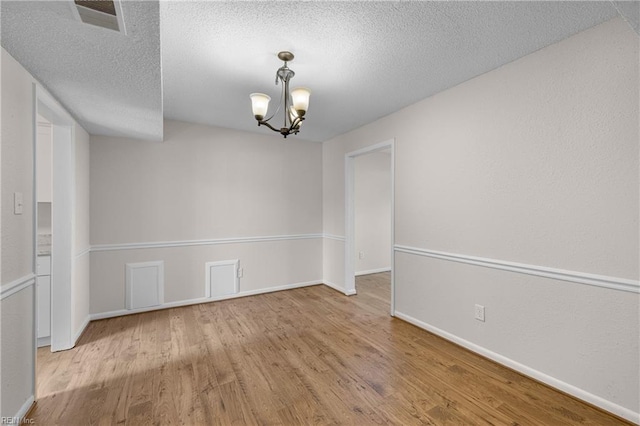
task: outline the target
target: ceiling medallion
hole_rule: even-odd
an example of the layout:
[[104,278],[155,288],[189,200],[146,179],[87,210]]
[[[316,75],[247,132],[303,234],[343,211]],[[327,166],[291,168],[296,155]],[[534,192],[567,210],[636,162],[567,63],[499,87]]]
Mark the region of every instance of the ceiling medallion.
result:
[[[289,92],[289,80],[295,76],[294,71],[287,67],[287,63],[294,59],[294,55],[290,52],[286,51],[278,52],[278,58],[284,62],[284,65],[277,70],[276,75],[275,84],[282,83],[282,92],[280,104],[274,113],[269,117],[265,119],[271,97],[262,93],[252,93],[250,96],[252,104],[252,109],[254,116],[258,122],[258,126],[264,125],[286,137],[291,134],[296,135],[300,130],[301,124],[308,109],[310,92],[307,88],[296,88]],[[279,128],[272,126],[269,122],[280,110],[283,105],[284,123],[283,127]]]

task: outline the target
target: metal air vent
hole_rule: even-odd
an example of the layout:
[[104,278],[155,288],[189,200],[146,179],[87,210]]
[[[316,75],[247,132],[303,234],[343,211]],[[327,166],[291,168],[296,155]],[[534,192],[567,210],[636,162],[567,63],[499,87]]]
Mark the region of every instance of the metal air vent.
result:
[[84,23],[97,26],[116,31],[126,34],[122,17],[122,8],[119,0],[74,0],[71,4],[74,15],[77,19]]

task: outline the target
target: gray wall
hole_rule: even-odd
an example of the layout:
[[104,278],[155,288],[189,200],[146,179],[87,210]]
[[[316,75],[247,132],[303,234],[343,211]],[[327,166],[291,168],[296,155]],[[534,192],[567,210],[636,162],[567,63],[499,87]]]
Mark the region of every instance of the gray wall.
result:
[[[1,303],[1,328],[2,338],[0,375],[2,391],[0,405],[0,415],[13,417],[34,394],[34,365],[35,335],[34,308],[35,292],[34,280],[28,281],[28,276],[33,273],[34,256],[33,239],[33,197],[33,125],[32,77],[2,48],[2,133],[1,148],[2,174],[1,179],[2,197],[1,236],[2,254],[1,273],[3,290],[13,282],[32,282],[26,287],[8,296],[3,292]],[[13,192],[22,192],[24,201],[24,214],[14,216],[13,205]]]
[[[357,275],[390,268],[391,264],[391,154],[377,152],[356,157],[354,163],[355,249],[355,271]],[[359,257],[359,252],[363,252],[364,258]]]
[[[2,48],[2,136],[1,145],[2,175],[1,270],[2,298],[0,303],[2,340],[0,368],[1,382],[0,415],[11,417],[28,407],[28,402],[34,395],[34,373],[35,329],[34,314],[35,288],[34,267],[34,178],[33,174],[34,114],[33,96],[34,84],[38,84],[30,74]],[[76,175],[75,192],[76,211],[73,220],[73,231],[76,247],[88,248],[88,159],[88,134],[76,124],[74,128],[74,141]],[[88,319],[89,301],[88,297],[89,285],[89,257],[85,250],[83,255],[73,259],[73,273],[71,293],[72,305],[72,336],[78,336]],[[23,192],[24,213],[18,216],[13,213],[13,192]]]
[[[615,19],[534,53],[323,144],[324,224],[326,234],[344,235],[344,153],[393,138],[396,142],[395,204],[395,245],[415,248],[414,252],[396,251],[396,311],[399,316],[430,329],[611,410],[629,416],[639,411],[638,372],[638,293],[528,275],[451,260],[451,255],[488,258],[503,266],[509,262],[573,271],[582,278],[587,274],[605,275],[615,282],[628,279],[636,289],[639,274],[638,223],[638,131],[638,37],[622,19]],[[324,278],[342,286],[344,242],[326,238],[324,249]],[[486,306],[486,323],[474,321],[474,304]],[[446,259],[432,257],[435,251],[449,253]]]
[[[91,136],[91,240],[93,246],[91,276],[91,313],[100,314],[122,310],[125,306],[124,273],[126,263],[157,260],[165,260],[165,302],[178,302],[205,297],[205,262],[239,259],[245,275],[240,279],[240,292],[253,292],[306,283],[322,282],[322,240],[321,145],[297,141],[267,134],[263,135],[174,121],[165,121],[165,142],[160,143]],[[239,238],[278,237],[269,241],[238,242]],[[127,244],[142,245],[146,243],[161,243],[154,248],[131,249]],[[225,239],[232,239],[232,243],[221,243]],[[204,239],[211,243],[199,244]]]

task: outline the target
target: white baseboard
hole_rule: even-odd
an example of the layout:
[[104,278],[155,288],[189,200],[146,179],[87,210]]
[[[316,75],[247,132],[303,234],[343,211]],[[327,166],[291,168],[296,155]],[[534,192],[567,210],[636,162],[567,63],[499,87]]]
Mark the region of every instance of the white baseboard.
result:
[[25,417],[35,402],[35,398],[32,394],[25,402],[21,407],[17,413],[13,417],[9,419],[4,420],[11,420],[5,423],[18,424],[22,424]]
[[355,276],[359,276],[372,274],[386,272],[390,272],[392,268],[388,267],[384,267],[386,268],[381,268],[373,269],[369,270],[359,271],[355,273]]
[[346,291],[343,287],[329,281],[325,280],[323,282],[324,285],[333,289],[347,296],[356,294],[355,290],[350,291]]
[[577,387],[548,375],[490,350],[407,315],[400,312],[396,311],[395,316],[414,325],[455,343],[473,352],[477,353],[498,363],[508,367],[534,379],[600,408],[634,423],[640,424],[640,414]]
[[50,346],[51,342],[51,337],[49,336],[45,337],[39,337],[37,340],[37,346],[38,348],[48,346]]
[[236,294],[209,298],[205,297],[165,303],[161,305],[143,308],[129,310],[125,309],[113,311],[90,314],[90,321],[127,315],[178,307],[224,300],[280,291],[316,285],[323,284],[322,280],[315,281],[303,282],[254,290],[242,291]]
[[87,315],[87,316],[77,331],[74,337],[73,341],[74,347],[82,334],[91,320],[90,315]]

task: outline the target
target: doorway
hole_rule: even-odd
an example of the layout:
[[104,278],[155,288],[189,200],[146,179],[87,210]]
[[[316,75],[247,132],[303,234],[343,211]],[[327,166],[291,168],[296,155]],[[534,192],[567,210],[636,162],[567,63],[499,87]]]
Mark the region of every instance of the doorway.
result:
[[356,244],[356,158],[375,153],[387,155],[389,162],[389,174],[388,178],[390,183],[389,199],[390,211],[388,217],[389,222],[388,232],[389,244],[387,245],[389,265],[391,277],[390,314],[394,316],[395,306],[394,261],[393,251],[394,237],[394,153],[395,140],[387,141],[345,154],[345,280],[345,294],[356,294],[356,272],[375,272],[377,268],[357,271],[357,267],[365,267],[366,262],[359,262],[367,256],[366,252],[361,253]]

